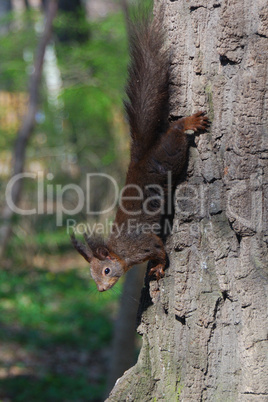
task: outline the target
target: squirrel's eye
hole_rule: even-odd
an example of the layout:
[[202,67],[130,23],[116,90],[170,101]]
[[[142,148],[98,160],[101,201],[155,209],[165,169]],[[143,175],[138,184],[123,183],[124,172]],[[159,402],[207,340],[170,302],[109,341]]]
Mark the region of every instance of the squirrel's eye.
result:
[[110,272],[110,268],[106,268],[104,271],[105,275],[108,275]]

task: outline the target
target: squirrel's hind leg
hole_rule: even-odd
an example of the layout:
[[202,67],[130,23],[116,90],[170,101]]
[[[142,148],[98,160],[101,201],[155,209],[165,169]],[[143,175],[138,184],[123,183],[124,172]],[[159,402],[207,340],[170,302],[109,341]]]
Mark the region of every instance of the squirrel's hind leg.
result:
[[190,116],[178,120],[172,123],[166,133],[162,137],[156,148],[153,149],[151,153],[151,159],[156,164],[160,166],[159,171],[163,172],[171,171],[177,175],[178,175],[184,166],[187,158],[187,152],[189,145],[185,130],[205,130],[209,124],[208,117],[202,112],[198,112]]

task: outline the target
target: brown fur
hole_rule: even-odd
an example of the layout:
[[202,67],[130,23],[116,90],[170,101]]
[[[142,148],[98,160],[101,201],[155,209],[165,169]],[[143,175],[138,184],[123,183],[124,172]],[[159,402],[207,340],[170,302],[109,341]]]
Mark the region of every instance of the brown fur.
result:
[[[166,263],[166,255],[163,243],[158,233],[154,228],[154,224],[160,224],[163,211],[160,207],[166,200],[168,190],[168,172],[172,172],[172,186],[176,183],[185,165],[187,157],[188,143],[185,131],[190,129],[195,131],[207,128],[208,118],[201,112],[175,121],[168,128],[168,119],[169,53],[164,44],[164,35],[161,22],[157,18],[152,21],[147,16],[138,21],[132,22],[130,26],[130,50],[131,60],[126,91],[129,100],[124,103],[129,122],[132,141],[131,146],[131,159],[126,178],[126,185],[132,185],[123,191],[122,205],[118,209],[113,226],[114,230],[107,241],[85,237],[87,245],[82,244],[72,237],[73,245],[87,261],[91,262],[91,272],[100,292],[111,288],[123,274],[134,265],[150,260],[152,264],[150,274],[155,274],[158,280],[163,276]],[[137,197],[137,191],[133,185],[139,186],[145,199],[124,199],[128,197]],[[162,194],[155,187],[149,189],[148,185],[159,185],[163,190]],[[149,210],[152,214],[148,214],[144,209],[144,200]],[[131,226],[131,222],[135,218],[135,225]],[[118,236],[118,227],[121,232]]]

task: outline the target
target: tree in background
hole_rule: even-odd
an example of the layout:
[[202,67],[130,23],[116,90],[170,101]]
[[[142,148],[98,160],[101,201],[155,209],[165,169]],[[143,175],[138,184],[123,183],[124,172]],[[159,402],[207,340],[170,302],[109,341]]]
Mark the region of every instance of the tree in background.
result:
[[[104,379],[108,370],[107,357],[112,337],[112,321],[116,313],[118,291],[100,298],[94,291],[87,268],[81,267],[75,258],[65,226],[66,215],[62,227],[56,226],[54,213],[35,216],[16,216],[12,221],[12,235],[5,250],[0,273],[1,347],[11,351],[17,344],[28,357],[28,347],[32,356],[37,356],[38,366],[32,366],[29,360],[23,362],[21,371],[13,376],[9,365],[1,379],[0,398],[19,398],[27,400],[58,397],[64,400],[75,393],[80,400],[100,400],[105,386]],[[65,31],[72,17],[59,12],[54,20],[53,39],[46,48],[40,94],[35,115],[33,131],[27,142],[24,167],[27,172],[42,172],[45,186],[63,186],[71,182],[83,186],[86,173],[102,171],[114,175],[120,182],[128,157],[127,130],[123,115],[122,96],[127,60],[125,30],[123,18],[119,13],[110,15],[100,21],[87,21],[83,18],[77,32],[87,32],[88,39],[78,40],[80,36],[69,37],[67,41],[61,41],[57,34]],[[13,106],[1,103],[0,146],[1,202],[4,198],[9,172],[3,173],[10,165],[10,156],[21,116],[17,103],[23,103],[23,113],[27,102],[27,81],[33,69],[33,56],[40,37],[43,18],[43,9],[33,9],[30,2],[26,13],[14,11],[6,20],[11,21],[8,33],[1,38],[0,55],[0,100],[15,99]],[[36,182],[26,179],[20,199],[20,206],[27,209],[37,207],[38,201]],[[56,100],[49,87],[48,76],[54,76],[55,71],[60,77]],[[95,188],[93,204],[99,210],[101,201],[107,199],[104,188]],[[45,207],[53,209],[55,198],[49,195],[45,187],[45,200],[51,197]],[[72,197],[65,193],[64,204],[72,207]],[[79,222],[87,222],[83,213],[74,217]],[[2,124],[9,115],[13,116],[11,125]],[[49,359],[39,359],[40,343],[43,354]],[[35,381],[33,388],[27,385],[34,377]],[[67,355],[73,363],[67,365],[65,360]],[[58,361],[47,368],[50,359]],[[12,322],[16,322],[16,332],[12,331]],[[15,357],[10,364],[13,368],[17,363]],[[5,360],[0,350],[0,364]],[[79,371],[78,380],[73,374]],[[87,394],[88,389],[95,391]]]
[[[39,89],[41,80],[45,51],[51,37],[53,21],[55,17],[57,8],[57,0],[51,0],[47,9],[46,20],[43,33],[40,39],[37,50],[33,70],[29,84],[29,104],[21,126],[18,132],[14,148],[12,165],[12,177],[21,174],[24,170],[26,150],[30,137],[33,132],[38,105],[39,95]],[[4,251],[10,235],[12,219],[14,215],[14,212],[7,203],[3,211],[2,218],[2,225],[0,231],[0,255],[2,255]],[[21,198],[22,180],[17,180],[13,186],[10,196],[14,204],[17,205]]]
[[[100,171],[114,172],[120,181],[121,174],[121,158],[126,159],[127,149],[126,144],[127,135],[122,110],[122,92],[127,61],[125,31],[121,14],[110,15],[100,23],[86,21],[83,11],[77,6],[76,11],[82,17],[78,20],[69,12],[59,14],[55,22],[55,31],[60,36],[70,25],[70,19],[76,22],[75,28],[67,41],[56,40],[55,44],[51,43],[49,47],[56,58],[55,62],[60,75],[61,83],[57,104],[51,101],[46,79],[41,88],[41,97],[36,116],[35,132],[27,147],[27,169],[33,160],[44,172],[44,177],[48,173],[54,174],[54,180],[48,184],[66,184],[73,181],[82,186],[86,173]],[[0,88],[11,94],[26,94],[25,76],[32,68],[32,57],[36,36],[33,28],[38,27],[40,14],[30,9],[28,14],[13,15],[15,19],[20,18],[20,24],[13,24],[9,34],[2,38],[0,71],[1,69]],[[51,214],[32,218],[27,215],[27,222],[32,221],[32,228],[36,228],[37,232],[49,229],[55,231],[55,216]],[[1,158],[8,160],[7,153],[15,136],[11,130],[6,131],[4,125],[1,125],[1,137],[0,146]],[[36,190],[28,179],[22,201],[26,200],[36,206]],[[102,186],[97,186],[92,202],[95,209],[100,210],[99,201],[106,198]],[[66,203],[72,206],[73,198],[65,193]],[[81,212],[77,219],[85,221],[85,213]],[[2,180],[2,198],[4,198],[5,184]],[[21,225],[26,219],[19,219]],[[0,116],[4,113],[2,108]],[[89,31],[91,36],[89,41]]]

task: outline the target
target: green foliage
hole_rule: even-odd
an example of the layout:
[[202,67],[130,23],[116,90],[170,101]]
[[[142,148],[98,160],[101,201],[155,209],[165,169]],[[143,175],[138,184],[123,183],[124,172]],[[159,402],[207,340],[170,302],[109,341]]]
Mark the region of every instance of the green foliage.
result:
[[83,372],[82,372],[75,376],[68,376],[56,373],[50,374],[41,378],[36,379],[31,376],[17,376],[6,379],[0,379],[0,388],[5,390],[13,402],[32,402],[36,401],[41,402],[54,401],[52,402],[73,401],[96,401],[100,401],[102,400],[101,396],[103,392],[103,381],[100,385],[89,384],[86,377]]
[[[89,31],[88,40],[66,42],[57,39],[58,32],[69,28],[71,18],[59,14],[55,21],[54,46],[56,61],[62,81],[58,102],[52,102],[44,79],[42,86],[38,116],[34,132],[27,147],[26,172],[32,163],[45,173],[52,172],[54,176],[53,185],[62,185],[74,182],[82,186],[86,173],[103,171],[111,174],[115,173],[118,179],[121,167],[115,133],[116,128],[114,122],[119,112],[123,115],[122,100],[126,74],[127,50],[125,24],[121,14],[108,15],[104,20],[86,23],[83,19],[76,21],[76,25],[82,23],[82,32]],[[10,33],[0,37],[0,89],[16,94],[18,91],[26,93],[36,47],[43,18],[38,12],[12,15],[10,22]],[[12,130],[0,124],[0,157],[6,158],[7,152],[11,152],[17,129]],[[45,230],[55,230],[55,215],[44,215],[36,217],[27,217],[31,222],[35,232],[41,233]],[[34,209],[37,205],[37,181],[26,179],[23,196]],[[98,188],[93,192],[95,209],[100,210],[99,204],[103,190]],[[0,121],[4,111],[0,109]]]
[[[88,40],[89,36],[89,25],[86,18],[86,14],[85,9],[76,2],[71,1],[72,5],[70,4],[71,7],[64,8],[64,11],[61,7],[58,11],[58,15],[55,28],[56,33],[61,42],[69,43],[77,41],[81,43]],[[65,5],[67,1],[65,0]]]
[[[37,371],[27,375],[2,378],[0,382],[0,396],[11,397],[12,401],[45,401],[49,400],[58,401],[66,400],[75,401],[95,401],[101,398],[104,388],[103,373],[93,382],[88,379],[87,366],[84,371],[83,366],[71,372],[68,368],[62,368],[62,373],[54,370],[46,361],[60,349],[63,362],[65,354],[72,353],[72,356],[78,356],[82,352],[87,356],[93,355],[100,349],[110,344],[112,335],[112,318],[117,296],[115,292],[110,292],[104,295],[99,295],[95,289],[95,285],[89,277],[88,270],[73,270],[56,273],[47,270],[29,269],[13,270],[7,271],[0,270],[0,320],[1,330],[0,337],[1,345],[7,342],[16,348],[18,344],[38,359],[41,351],[45,359],[39,363],[40,367]],[[27,361],[19,360],[15,365],[27,373]],[[5,364],[0,356],[0,367],[5,368]]]
[[[12,14],[5,18],[5,22],[10,28],[6,35],[0,35],[0,91],[4,91],[7,93],[22,93],[26,94],[28,90],[28,78],[32,68],[33,59],[38,37],[35,32],[34,27],[38,22],[40,17],[36,12],[18,15]],[[13,144],[18,126],[19,113],[16,109],[16,102],[12,100],[13,106],[1,104],[0,113],[0,152],[3,150],[10,150]],[[1,124],[6,115],[9,115],[8,120],[9,124]],[[14,119],[13,113],[17,118]],[[15,119],[17,123],[13,124]]]
[[[64,266],[64,255],[71,250],[69,238],[64,229],[56,227],[54,214],[22,218],[17,216],[13,226],[14,236],[7,250],[11,270],[0,269],[0,343],[15,349],[19,347],[38,361],[38,367],[27,375],[28,363],[22,358],[15,365],[24,374],[0,377],[0,398],[16,401],[97,401],[102,399],[105,369],[92,381],[82,364],[70,373],[70,367],[58,370],[46,362],[49,356],[52,360],[60,348],[62,355],[72,353],[76,356],[83,352],[98,363],[98,356],[110,345],[112,333],[112,319],[116,306],[120,285],[111,291],[100,295],[90,277],[88,268],[65,270],[54,272],[49,266],[51,255]],[[56,34],[60,37],[70,25],[70,19],[59,14],[55,22],[55,52],[62,82],[58,104],[52,103],[44,79],[42,86],[37,123],[27,150],[27,172],[30,162],[38,162],[45,174],[51,171],[54,175],[53,185],[80,181],[80,174],[72,177],[65,165],[76,165],[82,177],[87,172],[109,169],[110,174],[116,169],[116,146],[113,134],[114,109],[122,111],[122,98],[126,72],[127,56],[125,27],[121,14],[109,16],[101,21],[86,23],[82,18],[77,28],[71,28],[79,31],[76,40],[67,43],[56,39]],[[41,14],[37,12],[13,14],[9,19],[10,29],[8,34],[0,37],[0,90],[12,93],[27,92],[29,79],[40,30]],[[0,129],[0,153],[11,152],[17,129],[10,130],[3,125]],[[37,194],[36,181],[28,179],[25,183],[23,200],[29,208],[37,206]],[[37,254],[45,259],[44,269],[35,268],[29,261]],[[0,358],[0,371],[8,372],[7,363]]]
[[[81,32],[88,32],[89,39],[85,40],[85,34],[82,41],[65,42],[59,41],[55,35],[57,64],[60,70],[62,85],[60,92],[59,107],[49,100],[47,87],[43,84],[42,89],[40,108],[42,119],[39,119],[27,151],[28,155],[34,154],[38,157],[42,153],[45,145],[47,155],[53,154],[57,148],[64,147],[63,152],[70,152],[76,155],[81,166],[87,166],[87,170],[99,170],[117,160],[111,126],[114,107],[122,110],[122,98],[126,74],[127,56],[127,49],[125,28],[123,18],[121,14],[110,15],[100,22],[86,22],[81,18],[75,21],[75,24],[70,25],[70,15],[59,14],[55,21],[55,33],[60,36],[60,32],[72,29]],[[9,34],[0,37],[0,90],[12,92],[27,92],[29,79],[38,38],[38,32],[42,19],[39,13],[31,12],[11,17]],[[0,128],[0,151],[11,147],[17,132]],[[58,163],[53,165],[58,172],[62,160],[58,158]],[[36,140],[41,132],[44,140],[40,142]]]
[[[66,86],[75,85],[91,85],[95,87],[99,87],[114,97],[116,94],[121,96],[121,92],[124,85],[124,79],[126,75],[127,47],[125,28],[123,18],[121,14],[110,15],[101,21],[90,23],[88,28],[90,32],[90,39],[82,43],[74,42],[70,45],[57,41],[56,45],[62,76]],[[61,18],[60,23],[64,25],[64,20]],[[56,20],[56,26],[60,21]]]
[[[67,135],[81,163],[85,163],[95,169],[103,169],[103,165],[108,165],[115,161],[116,156],[111,127],[112,113],[115,106],[122,108],[123,87],[125,82],[127,58],[126,43],[126,36],[123,18],[121,14],[115,14],[99,22],[89,23],[90,39],[84,42],[73,42],[71,45],[57,42],[56,49],[64,86],[61,97],[64,108],[64,118]],[[61,26],[68,23],[68,15],[66,22],[63,16],[55,22]],[[90,154],[95,156],[90,158]]]
[[0,36],[0,89],[12,92],[26,91],[28,82],[27,77],[31,70],[30,68],[33,57],[33,53],[37,43],[37,36],[34,29],[34,24],[38,23],[39,17],[37,13],[33,12],[19,15],[12,14],[6,19],[12,29],[9,29],[8,34]]
[[[112,313],[112,302],[116,300],[116,295],[113,291],[101,297],[97,292],[94,282],[90,279],[89,272],[79,272],[72,270],[66,272],[58,273],[42,270],[21,270],[18,272],[14,272],[0,271],[0,291],[1,303],[0,307],[1,325],[8,327],[16,322],[18,329],[13,335],[15,340],[32,347],[45,347],[51,344],[67,345],[79,348],[95,349],[110,341],[111,335],[111,321],[109,317]],[[0,336],[3,340],[6,332],[1,332]]]

